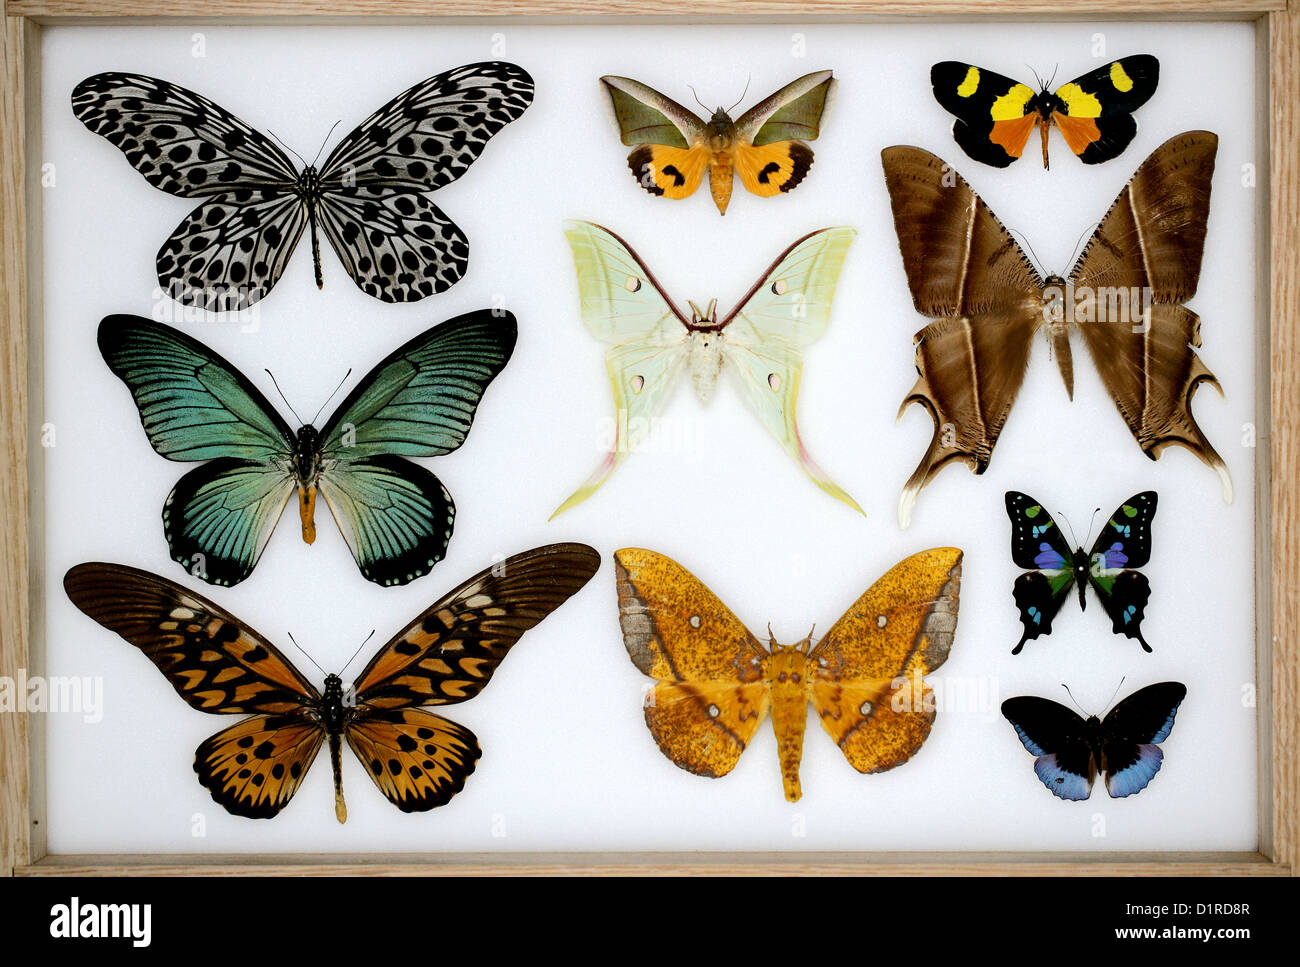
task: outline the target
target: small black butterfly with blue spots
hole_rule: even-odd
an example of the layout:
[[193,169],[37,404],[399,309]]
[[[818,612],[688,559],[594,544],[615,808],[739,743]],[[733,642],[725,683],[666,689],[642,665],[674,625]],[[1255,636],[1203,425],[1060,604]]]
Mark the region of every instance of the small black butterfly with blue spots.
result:
[[1153,491],[1140,492],[1123,503],[1110,518],[1087,554],[1081,546],[1073,550],[1049,513],[1036,500],[1021,492],[1009,491],[1005,494],[1006,508],[1012,524],[1012,557],[1017,566],[1034,569],[1016,579],[1013,594],[1025,632],[1011,653],[1018,654],[1027,640],[1051,633],[1053,621],[1072,587],[1076,587],[1081,608],[1086,608],[1085,586],[1090,583],[1112,621],[1114,633],[1137,639],[1146,652],[1153,651],[1143,637],[1140,628],[1151,587],[1146,576],[1133,569],[1147,565],[1151,554],[1151,522],[1157,507],[1157,494]]

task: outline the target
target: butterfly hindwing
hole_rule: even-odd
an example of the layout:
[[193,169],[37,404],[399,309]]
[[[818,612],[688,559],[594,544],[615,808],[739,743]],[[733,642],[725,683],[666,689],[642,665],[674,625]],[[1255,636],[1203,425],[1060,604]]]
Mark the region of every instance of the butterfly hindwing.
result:
[[206,582],[227,587],[240,583],[252,573],[296,487],[292,475],[275,466],[234,458],[217,458],[183,475],[166,499],[162,514],[164,534],[173,560]]
[[202,742],[196,751],[194,769],[201,784],[208,789],[214,800],[234,815],[250,818],[271,818],[280,812],[297,790],[325,738],[325,733],[318,723],[300,715],[255,715],[219,732]]
[[474,733],[465,727],[433,713],[418,708],[380,709],[367,708],[353,718],[346,731],[347,742],[382,793],[403,812],[420,812],[444,805],[463,788],[465,781],[473,772],[481,751]]

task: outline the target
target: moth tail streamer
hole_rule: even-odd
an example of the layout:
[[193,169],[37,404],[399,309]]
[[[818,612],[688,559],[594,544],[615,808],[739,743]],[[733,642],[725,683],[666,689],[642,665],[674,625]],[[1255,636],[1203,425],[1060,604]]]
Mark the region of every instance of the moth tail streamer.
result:
[[598,490],[612,474],[625,455],[616,448],[609,452],[589,478],[562,503],[549,517],[547,521],[553,520],[559,515],[583,502]]

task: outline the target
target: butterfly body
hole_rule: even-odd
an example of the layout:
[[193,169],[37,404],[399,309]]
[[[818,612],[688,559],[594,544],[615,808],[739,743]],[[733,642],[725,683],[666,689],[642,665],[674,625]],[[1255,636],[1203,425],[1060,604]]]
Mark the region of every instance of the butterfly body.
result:
[[801,441],[797,421],[797,399],[801,381],[803,348],[821,335],[828,322],[839,270],[856,230],[840,227],[813,232],[786,248],[731,312],[719,317],[716,298],[703,309],[691,302],[689,316],[673,303],[640,257],[617,235],[591,222],[571,222],[565,232],[573,252],[583,321],[594,337],[606,344],[605,364],[617,417],[611,449],[593,474],[555,512],[552,517],[585,500],[600,487],[631,450],[630,437],[643,432],[669,397],[683,369],[689,372],[697,397],[705,403],[712,397],[720,372],[730,372],[750,407],[767,429],[822,490],[861,512],[859,505],[818,467]]
[[706,586],[672,559],[645,549],[626,548],[615,552],[615,571],[624,644],[636,668],[657,681],[643,703],[646,724],[662,752],[679,767],[698,776],[718,777],[729,773],[770,711],[776,738],[785,798],[793,802],[801,797],[799,773],[809,704],[855,770],[865,773],[882,772],[902,764],[920,749],[936,716],[932,694],[922,677],[945,662],[955,632],[962,554],[956,548],[938,548],[907,557],[867,590],[814,646],[811,635],[793,645],[780,645],[772,636],[765,648]]
[[482,753],[472,731],[425,708],[464,702],[480,692],[518,639],[586,584],[599,566],[599,555],[585,544],[553,544],[514,555],[475,576],[435,602],[378,651],[349,687],[338,673],[327,674],[321,692],[272,643],[243,622],[188,589],[148,572],[115,564],[89,563],[75,566],[64,576],[64,590],[78,609],[137,648],[151,660],[185,702],[202,712],[249,716],[205,739],[195,752],[194,771],[213,799],[234,815],[256,818],[275,817],[293,796],[322,745],[329,745],[338,822],[347,820],[342,781],[342,746],[346,741],[384,796],[404,812],[421,812],[443,805],[462,789]]
[[1072,551],[1050,513],[1029,495],[1009,490],[1005,496],[1006,509],[1012,524],[1012,558],[1019,567],[1035,568],[1017,577],[1012,593],[1025,631],[1011,653],[1018,654],[1028,640],[1051,633],[1053,620],[1072,587],[1076,588],[1081,610],[1086,609],[1085,587],[1092,587],[1112,621],[1112,632],[1136,639],[1147,653],[1152,650],[1142,634],[1141,625],[1150,593],[1150,582],[1137,568],[1148,564],[1152,550],[1151,527],[1159,496],[1152,490],[1131,496],[1111,515],[1089,552],[1080,546]]
[[624,144],[634,148],[627,158],[628,166],[640,185],[652,195],[680,200],[694,193],[707,170],[711,195],[720,214],[726,215],[736,175],[749,192],[766,198],[793,190],[806,177],[814,156],[806,141],[818,137],[821,120],[833,96],[835,82],[830,71],[820,71],[800,77],[735,119],[721,106],[706,120],[639,81],[611,75],[600,78]]
[[1019,696],[1004,701],[1001,708],[1026,749],[1035,756],[1035,775],[1055,797],[1070,801],[1088,800],[1097,774],[1103,773],[1108,794],[1119,799],[1143,791],[1162,766],[1163,753],[1159,746],[1170,735],[1178,708],[1186,695],[1186,686],[1177,682],[1162,682],[1142,688],[1120,701],[1104,718],[1093,715],[1085,719],[1060,703],[1034,696]]
[[929,447],[903,489],[898,506],[899,523],[907,527],[918,494],[945,465],[961,461],[977,474],[984,472],[1027,372],[1033,341],[1045,330],[1068,392],[1073,390],[1072,334],[1077,330],[1104,386],[1142,451],[1154,461],[1168,446],[1184,446],[1219,475],[1226,503],[1233,498],[1227,465],[1210,443],[1190,410],[1194,393],[1204,383],[1223,389],[1195,351],[1201,345],[1200,318],[1182,304],[1195,294],[1201,266],[1218,138],[1211,132],[1193,131],[1171,138],[1148,156],[1112,204],[1068,274],[1042,277],[1019,245],[978,196],[942,159],[918,147],[896,146],[884,149],[882,158],[900,249],[915,308],[933,321],[913,337],[918,378],[899,411],[916,402],[929,412],[935,425]]
[[1049,131],[1057,126],[1072,151],[1086,164],[1100,163],[1117,157],[1135,137],[1138,126],[1131,114],[1153,95],[1159,80],[1158,59],[1149,55],[1135,55],[1115,60],[1078,77],[1052,92],[1044,83],[1037,92],[1023,83],[974,65],[952,61],[935,64],[930,72],[935,99],[957,119],[953,127],[954,138],[969,156],[991,166],[1006,167],[1021,156],[1035,127],[1041,134],[1043,166],[1048,169]]

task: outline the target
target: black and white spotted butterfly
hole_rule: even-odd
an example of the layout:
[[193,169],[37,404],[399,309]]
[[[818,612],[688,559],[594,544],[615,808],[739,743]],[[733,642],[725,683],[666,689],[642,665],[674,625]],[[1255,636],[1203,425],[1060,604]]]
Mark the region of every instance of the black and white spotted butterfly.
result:
[[321,228],[356,284],[369,295],[386,302],[411,302],[445,290],[461,278],[467,266],[468,244],[463,231],[422,194],[455,181],[473,162],[491,137],[522,114],[532,101],[534,86],[529,74],[513,63],[487,62],[462,66],[424,80],[394,98],[344,138],[319,168],[308,164],[301,173],[274,142],[210,100],[181,86],[143,75],[109,72],[86,78],[72,91],[72,111],[89,129],[114,144],[151,185],[172,194],[203,199],[158,251],[157,271],[160,287],[176,301],[216,311],[238,310],[263,298],[279,279],[305,227],[310,232],[317,287],[323,286],[317,227]]

